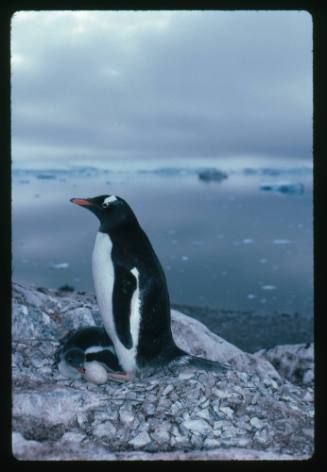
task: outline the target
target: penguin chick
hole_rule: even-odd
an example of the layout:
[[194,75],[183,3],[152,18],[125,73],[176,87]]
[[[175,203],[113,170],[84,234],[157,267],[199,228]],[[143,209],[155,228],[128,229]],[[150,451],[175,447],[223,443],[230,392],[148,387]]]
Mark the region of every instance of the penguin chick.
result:
[[[101,375],[97,373],[104,370],[111,372],[120,372],[121,370],[113,345],[104,328],[94,327],[88,327],[70,332],[60,341],[61,345],[56,354],[56,359],[55,363],[60,371],[65,377],[69,377],[74,379],[78,379],[85,375],[87,369],[87,374],[86,379],[99,378],[104,380],[104,374]],[[101,381],[95,381],[95,383],[104,383]],[[97,363],[100,367],[95,367]],[[96,371],[92,375],[92,370]]]

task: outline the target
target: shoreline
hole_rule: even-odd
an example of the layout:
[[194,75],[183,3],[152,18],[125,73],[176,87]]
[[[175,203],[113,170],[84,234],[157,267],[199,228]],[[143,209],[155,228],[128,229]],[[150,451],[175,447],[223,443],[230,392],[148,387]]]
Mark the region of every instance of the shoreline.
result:
[[207,307],[203,307],[172,303],[171,306],[187,315],[192,317],[203,323],[214,333],[220,336],[244,351],[253,353],[261,349],[268,349],[278,345],[308,343],[313,342],[314,338],[313,331],[313,319],[305,315],[298,313],[267,313],[251,311],[216,309]]

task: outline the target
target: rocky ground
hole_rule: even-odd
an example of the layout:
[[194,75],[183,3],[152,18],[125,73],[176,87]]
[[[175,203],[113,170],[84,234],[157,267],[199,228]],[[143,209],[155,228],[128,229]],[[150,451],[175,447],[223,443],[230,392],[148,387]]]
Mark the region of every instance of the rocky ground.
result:
[[312,456],[314,415],[313,390],[313,344],[281,346],[251,354],[245,352],[216,335],[198,321],[172,309],[172,329],[177,344],[190,353],[229,363],[233,368],[226,374],[183,368],[173,371],[166,370],[147,376],[140,376],[125,384],[108,383],[97,385],[81,380],[65,379],[53,365],[54,356],[59,340],[66,332],[83,326],[100,325],[101,319],[93,296],[31,287],[13,284],[13,442],[13,454],[19,459],[48,460],[181,460],[190,459],[195,460],[304,459]]

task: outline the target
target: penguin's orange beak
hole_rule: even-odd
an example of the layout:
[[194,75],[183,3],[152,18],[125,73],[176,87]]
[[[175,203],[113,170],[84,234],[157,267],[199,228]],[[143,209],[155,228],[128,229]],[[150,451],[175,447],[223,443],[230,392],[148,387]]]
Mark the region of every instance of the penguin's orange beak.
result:
[[69,200],[71,201],[71,202],[77,205],[82,206],[90,206],[91,204],[91,202],[90,202],[86,199],[73,198]]

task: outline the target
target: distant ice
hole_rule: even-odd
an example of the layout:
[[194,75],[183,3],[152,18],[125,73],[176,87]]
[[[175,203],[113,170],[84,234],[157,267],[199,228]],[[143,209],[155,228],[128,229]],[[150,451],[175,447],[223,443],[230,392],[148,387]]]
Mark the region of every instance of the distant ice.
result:
[[261,286],[261,289],[264,290],[275,290],[276,288],[276,286],[272,285],[265,285]]
[[56,175],[52,174],[44,173],[40,174],[39,173],[36,177],[39,179],[43,179],[48,180],[56,179]]
[[242,243],[245,244],[253,244],[256,242],[252,239],[250,238],[246,238],[242,240]]
[[184,261],[188,261],[189,259],[189,257],[187,256],[182,256],[181,260]]
[[247,297],[248,299],[252,299],[256,298],[256,295],[252,294],[248,294]]
[[185,175],[194,173],[194,170],[184,168],[176,167],[159,167],[161,168],[151,169],[138,169],[137,172],[143,174],[147,174],[152,173],[164,176],[170,176]]
[[206,243],[205,242],[204,240],[193,240],[192,243],[193,245],[202,246]]
[[62,263],[55,263],[49,264],[49,267],[53,269],[67,269],[69,267],[69,263],[65,262],[60,262]]
[[304,185],[301,183],[284,182],[280,182],[278,183],[261,183],[260,186],[260,190],[264,191],[268,191],[277,192],[290,195],[302,195],[304,192]]
[[287,239],[275,239],[271,242],[273,242],[273,244],[279,245],[283,245],[290,244],[291,241]]
[[243,175],[265,175],[275,177],[273,176],[286,175],[300,175],[302,176],[311,175],[313,171],[312,167],[306,166],[300,166],[302,167],[284,168],[271,168],[267,167],[261,168],[243,168]]
[[258,260],[260,261],[258,262],[263,263],[267,263],[267,259],[263,258],[262,258]]

